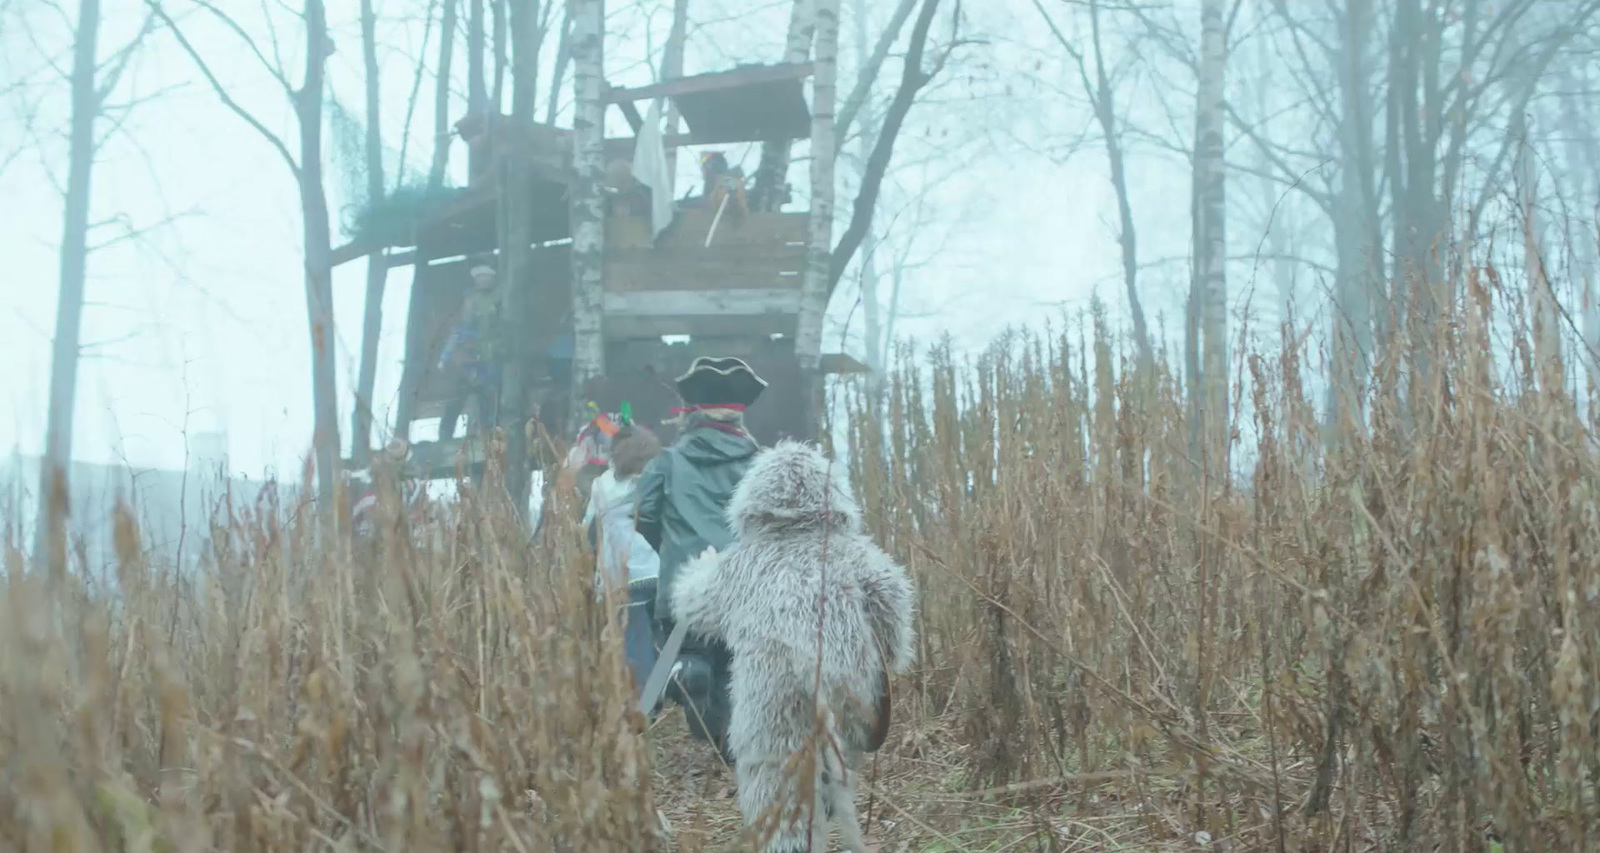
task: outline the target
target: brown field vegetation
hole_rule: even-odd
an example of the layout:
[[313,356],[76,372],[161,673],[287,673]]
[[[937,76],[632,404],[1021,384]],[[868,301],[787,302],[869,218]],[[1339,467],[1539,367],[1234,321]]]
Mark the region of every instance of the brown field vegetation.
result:
[[[970,365],[937,350],[888,382],[879,419],[852,393],[850,467],[875,536],[908,565],[921,586],[919,664],[896,688],[891,740],[864,770],[862,813],[885,851],[1283,850],[1578,850],[1600,845],[1596,798],[1600,575],[1600,463],[1588,438],[1590,421],[1563,392],[1538,390],[1530,353],[1515,345],[1509,372],[1490,361],[1490,285],[1470,280],[1465,308],[1428,343],[1430,372],[1399,383],[1405,347],[1375,365],[1369,428],[1324,433],[1302,386],[1303,354],[1289,334],[1280,351],[1237,358],[1234,479],[1192,451],[1187,405],[1175,380],[1115,372],[1107,332],[1007,339]],[[504,504],[467,490],[432,521],[411,529],[390,497],[374,549],[318,547],[304,510],[238,494],[220,508],[205,572],[182,581],[143,558],[132,514],[118,516],[119,566],[109,586],[67,561],[27,572],[18,548],[9,550],[0,640],[0,847],[15,850],[431,850],[598,851],[738,849],[737,817],[714,754],[686,742],[677,710],[647,728],[635,713],[616,623],[585,596],[591,569],[567,494],[537,547],[529,547]]]

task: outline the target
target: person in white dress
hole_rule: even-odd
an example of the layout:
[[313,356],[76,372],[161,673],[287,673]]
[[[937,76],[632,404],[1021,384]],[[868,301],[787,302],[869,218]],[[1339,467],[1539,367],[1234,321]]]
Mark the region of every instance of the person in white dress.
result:
[[635,424],[624,425],[612,439],[609,466],[592,484],[583,524],[591,531],[597,554],[595,584],[598,594],[605,595],[613,588],[627,588],[630,593],[625,618],[625,649],[640,689],[654,665],[653,608],[655,597],[654,583],[659,573],[660,562],[658,554],[634,527],[637,479],[648,462],[661,450],[660,442],[650,430]]

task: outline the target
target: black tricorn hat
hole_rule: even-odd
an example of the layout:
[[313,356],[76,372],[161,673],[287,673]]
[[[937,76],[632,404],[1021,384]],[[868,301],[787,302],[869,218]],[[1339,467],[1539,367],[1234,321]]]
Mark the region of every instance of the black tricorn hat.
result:
[[768,385],[743,360],[732,357],[715,358],[702,356],[695,359],[686,372],[675,380],[678,391],[684,402],[689,406],[751,405],[762,393]]

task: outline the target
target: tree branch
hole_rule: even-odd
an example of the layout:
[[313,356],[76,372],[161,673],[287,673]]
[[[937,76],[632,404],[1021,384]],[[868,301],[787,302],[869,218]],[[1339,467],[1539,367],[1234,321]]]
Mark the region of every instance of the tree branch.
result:
[[882,32],[865,64],[857,70],[856,84],[838,112],[836,120],[836,133],[842,137],[847,136],[856,116],[868,97],[878,74],[887,56],[915,5],[918,0],[902,0]]
[[128,44],[108,59],[109,66],[100,75],[101,82],[96,95],[97,102],[103,107],[105,101],[113,90],[146,36],[153,31],[155,19],[154,14],[147,14],[138,32]]
[[159,0],[145,0],[153,13],[162,20],[209,83],[224,105],[253,128],[275,148],[298,182],[300,175],[300,166],[281,138],[235,101],[173,20],[162,7]]
[[[197,5],[209,12],[237,35],[246,45],[261,64],[283,87],[287,93],[293,95],[295,88],[289,80],[281,65],[281,59],[271,63],[261,51],[255,41],[238,23],[207,0],[191,0]],[[278,54],[276,33],[273,29],[274,55]],[[268,14],[267,19],[270,27],[271,18]]]
[[[893,147],[918,91],[932,79],[932,75],[923,71],[922,62],[932,21],[940,0],[923,0],[923,5],[913,28],[903,68],[900,86],[886,114],[883,126],[875,142],[854,205],[850,223],[831,255],[828,292],[832,293],[869,230],[876,203],[893,151]],[[958,17],[960,12],[960,0],[954,6]]]

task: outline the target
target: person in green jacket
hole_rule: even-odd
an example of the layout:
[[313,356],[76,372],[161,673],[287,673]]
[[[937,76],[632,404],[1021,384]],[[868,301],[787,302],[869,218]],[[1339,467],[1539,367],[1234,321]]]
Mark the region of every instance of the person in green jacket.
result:
[[[684,404],[678,440],[655,457],[641,474],[637,488],[636,529],[661,557],[654,618],[660,638],[670,635],[674,622],[670,603],[673,584],[681,565],[709,548],[726,549],[735,539],[726,516],[726,504],[760,447],[744,426],[744,410],[762,394],[767,384],[741,359],[700,357],[675,382]],[[669,682],[666,696],[684,707],[692,736],[713,744],[727,757],[726,731],[731,710],[728,688],[732,655],[719,641],[688,637],[679,652],[677,675]]]

